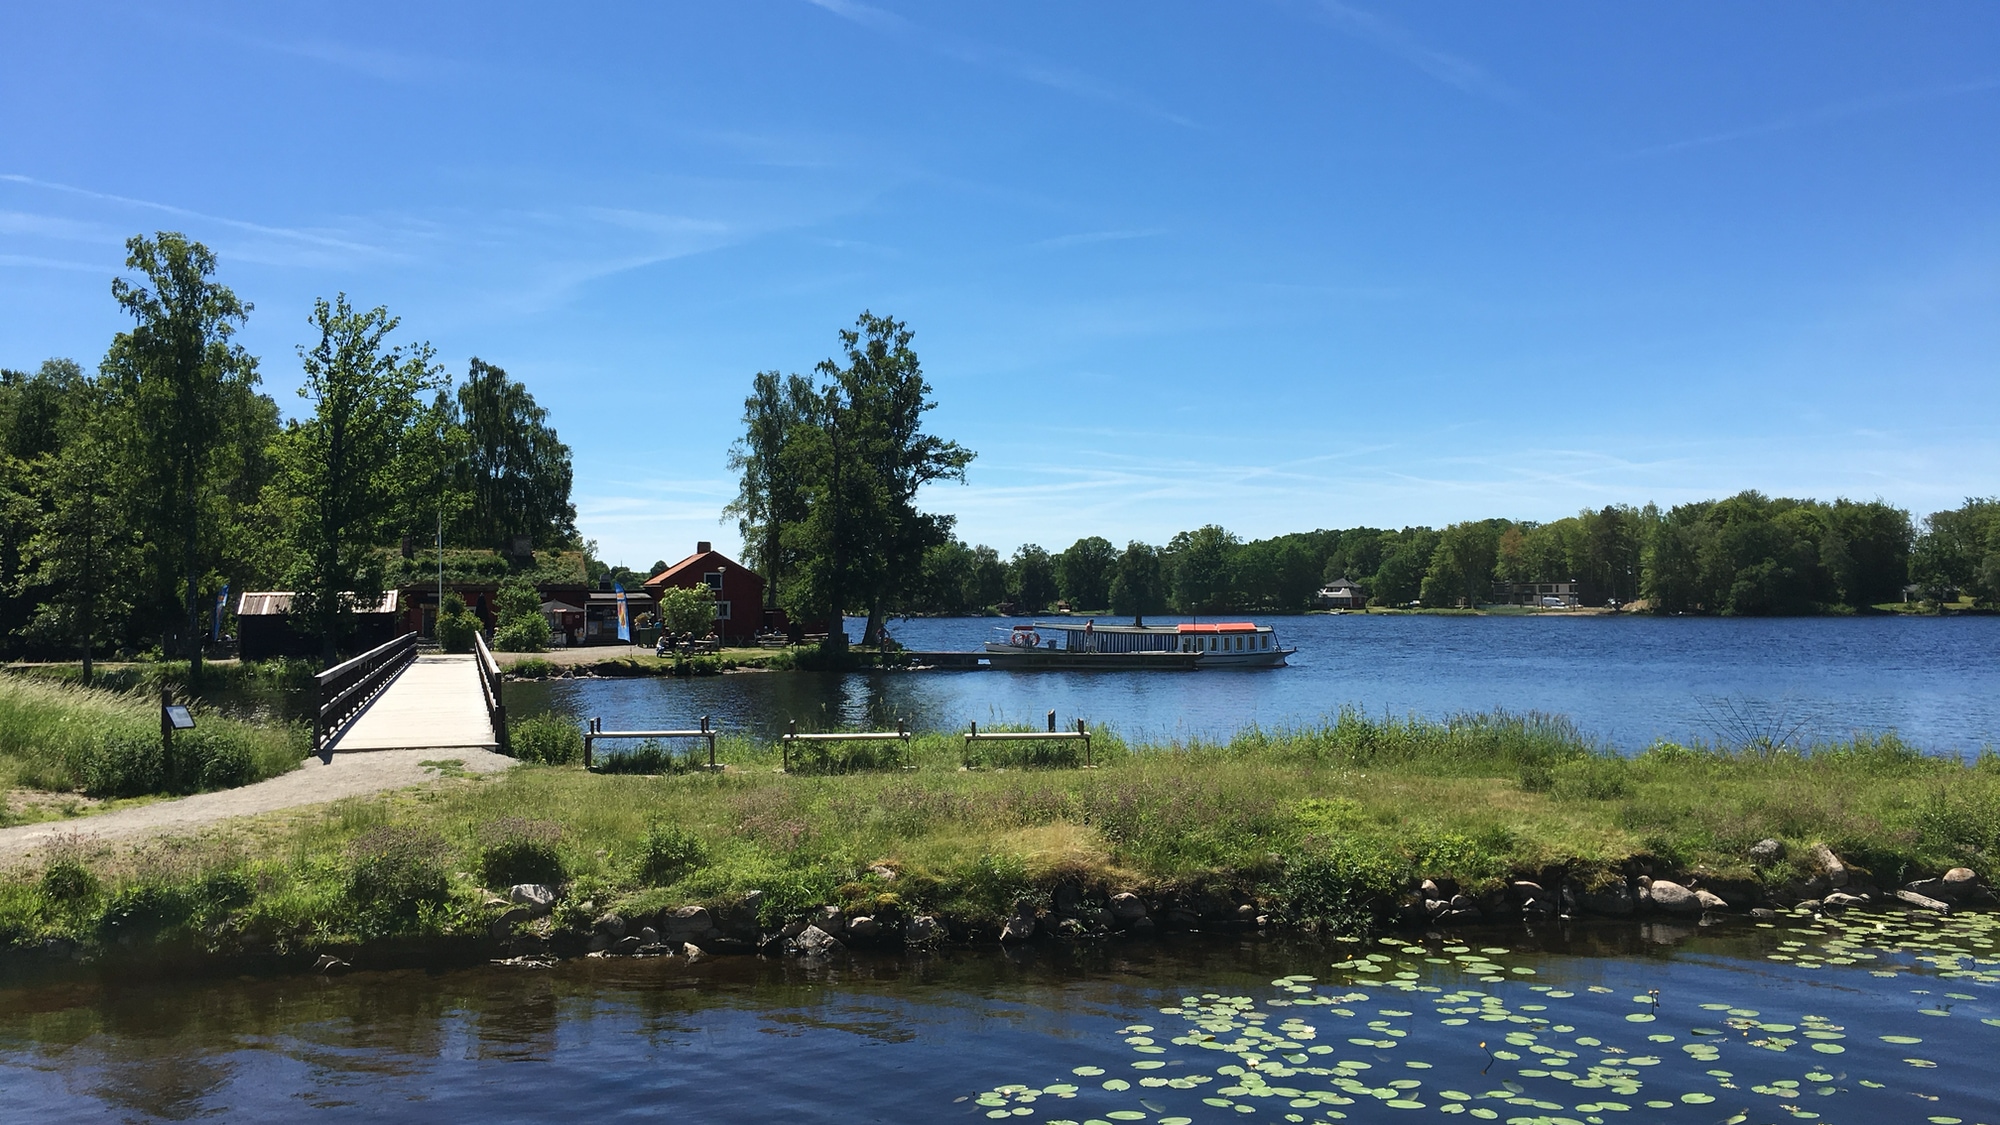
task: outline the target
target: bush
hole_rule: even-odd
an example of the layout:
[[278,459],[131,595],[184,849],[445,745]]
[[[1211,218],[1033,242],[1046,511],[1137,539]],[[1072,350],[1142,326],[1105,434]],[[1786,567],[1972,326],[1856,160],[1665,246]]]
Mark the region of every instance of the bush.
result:
[[552,765],[573,765],[582,760],[582,733],[576,724],[555,714],[543,714],[510,724],[510,744],[514,756],[524,762]]
[[540,611],[540,598],[534,586],[523,578],[515,577],[503,582],[496,599],[497,618],[494,641],[497,649],[513,652],[539,652],[547,649],[551,635],[549,623]]
[[427,909],[443,905],[449,898],[449,875],[445,862],[449,850],[443,838],[431,830],[400,826],[381,826],[357,837],[347,846],[348,868],[345,889],[348,900],[361,912],[356,928],[366,936],[382,936],[416,929]]
[[99,922],[99,932],[107,938],[132,937],[149,937],[185,924],[194,913],[195,904],[183,889],[148,883],[123,888],[113,896]]
[[666,630],[672,635],[691,634],[698,638],[706,636],[714,626],[716,610],[714,593],[706,586],[690,587],[667,587],[661,591],[658,609]]
[[471,612],[461,596],[455,592],[446,595],[436,629],[439,642],[444,651],[452,653],[467,653],[473,651],[475,636],[481,631],[482,625],[478,617]]
[[127,797],[159,793],[181,794],[236,787],[258,780],[265,771],[260,770],[257,749],[246,732],[223,727],[198,728],[174,735],[171,761],[166,756],[158,731],[126,728],[110,732],[99,746],[85,755],[80,772],[85,793],[99,797]]
[[567,871],[558,851],[561,829],[558,824],[515,817],[508,817],[488,822],[481,829],[481,873],[487,887],[504,887],[524,883],[558,886],[566,880]]
[[39,880],[38,891],[47,904],[57,913],[71,914],[79,912],[93,903],[101,890],[97,876],[73,857],[61,857],[50,863]]
[[1290,922],[1320,925],[1344,933],[1363,933],[1395,892],[1403,876],[1402,865],[1386,853],[1356,841],[1338,841],[1320,854],[1291,860],[1275,888],[1283,916]]
[[1625,759],[1596,755],[1561,763],[1552,770],[1551,787],[1559,798],[1605,800],[1623,799],[1631,795],[1632,788]]
[[639,876],[642,881],[655,886],[669,886],[691,872],[707,865],[709,858],[707,846],[698,836],[676,825],[657,823],[649,828],[639,866]]

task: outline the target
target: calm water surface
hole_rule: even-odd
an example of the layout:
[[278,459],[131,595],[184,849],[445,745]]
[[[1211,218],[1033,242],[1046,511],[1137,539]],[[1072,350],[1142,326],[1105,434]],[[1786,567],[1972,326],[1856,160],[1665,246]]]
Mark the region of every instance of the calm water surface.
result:
[[2000,1039],[1992,926],[1986,920],[1884,917],[1823,926],[1797,917],[1760,929],[1742,921],[1711,931],[1659,924],[1529,932],[1499,928],[1347,947],[1210,937],[906,957],[857,957],[815,966],[758,959],[577,961],[546,972],[501,968],[258,979],[0,985],[0,1118],[9,1121],[177,1120],[448,1121],[935,1121],[1108,1122],[1285,1121],[1851,1122],[2000,1121],[1992,1064]]
[[[579,717],[601,716],[611,730],[681,725],[709,713],[726,726],[770,736],[794,718],[820,725],[890,723],[906,717],[922,727],[962,729],[966,722],[1038,722],[1049,708],[1147,739],[1222,738],[1251,725],[1277,730],[1315,723],[1350,705],[1372,715],[1440,717],[1499,709],[1567,715],[1590,736],[1631,751],[1660,738],[1740,742],[1763,736],[1809,741],[1891,729],[1926,750],[1975,752],[2000,740],[2000,617],[1716,620],[1639,617],[1451,617],[1370,615],[1263,618],[1300,651],[1283,670],[1182,672],[948,672],[835,675],[745,675],[678,681],[580,681],[509,685],[509,699],[518,714],[549,709]],[[1008,622],[992,619],[931,619],[895,623],[891,633],[911,649],[974,649]]]

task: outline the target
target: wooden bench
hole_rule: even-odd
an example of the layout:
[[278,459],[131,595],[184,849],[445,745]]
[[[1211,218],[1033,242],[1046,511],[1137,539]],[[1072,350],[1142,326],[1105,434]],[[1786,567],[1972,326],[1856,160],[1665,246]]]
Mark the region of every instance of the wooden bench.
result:
[[896,731],[869,732],[798,733],[796,720],[789,721],[787,733],[780,736],[781,750],[781,767],[789,772],[791,747],[795,744],[876,741],[901,741],[906,747],[910,737],[907,719],[900,719]]
[[594,742],[601,739],[700,739],[706,741],[708,757],[708,769],[717,769],[715,758],[716,732],[711,726],[709,716],[701,716],[699,729],[687,730],[625,731],[602,731],[601,718],[591,717],[583,736],[585,769],[589,771],[594,761]]
[[962,764],[969,764],[969,753],[972,743],[982,741],[1081,741],[1084,751],[1084,768],[1094,768],[1091,759],[1091,735],[1082,718],[1075,719],[1074,730],[1057,730],[1055,713],[1052,709],[1047,714],[1047,730],[1043,732],[980,732],[976,722],[971,722],[969,731],[965,736],[965,752],[962,756]]

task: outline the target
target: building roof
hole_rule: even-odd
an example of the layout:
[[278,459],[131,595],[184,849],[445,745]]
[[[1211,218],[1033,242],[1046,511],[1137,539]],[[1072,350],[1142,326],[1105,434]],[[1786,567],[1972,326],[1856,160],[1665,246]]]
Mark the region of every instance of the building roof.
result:
[[[265,616],[288,615],[295,593],[290,591],[263,591],[242,593],[237,610],[238,616]],[[395,614],[398,610],[399,592],[391,589],[372,601],[355,603],[353,611],[358,614]]]
[[705,574],[725,566],[739,572],[738,577],[746,576],[761,586],[764,580],[754,570],[710,548],[706,541],[697,544],[697,551],[664,571],[645,580],[643,586],[649,590],[656,590],[689,582],[700,583]]

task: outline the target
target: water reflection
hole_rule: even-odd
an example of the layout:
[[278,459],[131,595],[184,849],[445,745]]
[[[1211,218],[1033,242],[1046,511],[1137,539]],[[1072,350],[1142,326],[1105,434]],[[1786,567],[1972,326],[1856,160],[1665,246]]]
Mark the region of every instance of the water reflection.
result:
[[[1227,1053],[1136,1055],[1126,1025],[1177,1024],[1189,997],[1239,997],[1280,1021],[1322,1024],[1319,1041],[1391,1078],[1420,1060],[1423,1089],[1487,1090],[1508,1075],[1562,1097],[1523,1046],[1488,1080],[1473,1041],[1509,1036],[1552,1047],[1591,1035],[1627,1054],[1658,1056],[1637,1078],[1648,1091],[1748,1099],[1750,1084],[1797,1082],[1826,1066],[1835,1104],[1887,1120],[1915,1094],[1955,1115],[2000,1110],[1978,1064],[2000,1045],[1992,919],[1904,920],[1792,918],[1762,929],[1742,920],[1715,929],[1663,923],[1493,928],[1354,945],[1216,935],[1149,942],[1032,946],[1008,956],[968,950],[927,957],[859,957],[820,965],[723,957],[691,967],[670,961],[580,961],[542,972],[497,968],[312,977],[17,983],[0,989],[0,1097],[13,1117],[50,1120],[105,1115],[174,1121],[218,1113],[263,1118],[310,1105],[326,1118],[566,1120],[649,1111],[744,1123],[837,1111],[855,1119],[936,1120],[973,1108],[964,1098],[1008,1084],[1076,1083],[1079,1065],[1137,1081],[1140,1063],[1158,1056],[1174,1078],[1218,1071]],[[1040,1116],[1099,1117],[1139,1096],[1085,1082],[1076,1102]],[[1437,1015],[1478,996],[1505,1006],[1512,1023],[1441,1026]],[[1749,1043],[1808,1023],[1841,1041],[1774,1049]],[[1223,1083],[1146,1091],[1199,1119],[1199,1097],[1226,1092]],[[1921,1043],[1921,1068],[1877,1039],[1890,1033]],[[1737,1079],[1716,1088],[1714,1049]],[[1344,1014],[1329,997],[1367,994]],[[1301,1049],[1291,1066],[1318,1065]]]

